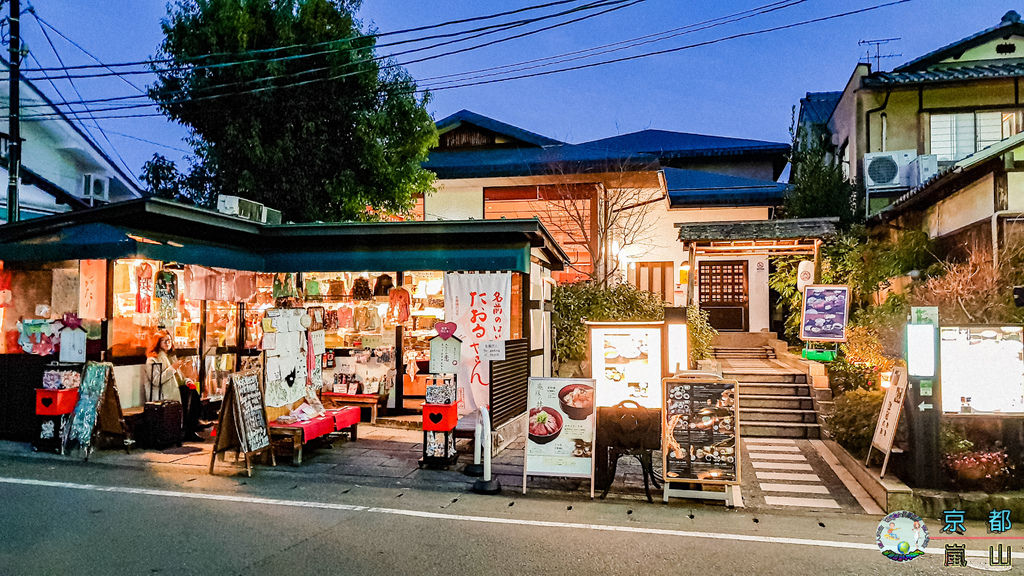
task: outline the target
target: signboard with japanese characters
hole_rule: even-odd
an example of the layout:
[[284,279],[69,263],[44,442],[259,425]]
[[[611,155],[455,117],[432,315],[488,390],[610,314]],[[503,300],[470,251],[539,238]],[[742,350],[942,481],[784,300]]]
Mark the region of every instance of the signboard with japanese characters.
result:
[[663,468],[665,482],[694,482],[714,484],[739,484],[739,411],[736,381],[712,377],[682,376],[664,379],[664,407]]
[[465,410],[474,411],[480,406],[486,406],[489,401],[489,361],[481,357],[480,344],[489,341],[504,341],[509,339],[511,280],[511,272],[493,273],[448,273],[444,274],[445,321],[457,325],[454,334],[463,342],[456,380],[460,389],[465,391]]
[[866,461],[866,465],[870,460],[872,447],[885,454],[880,476],[884,476],[888,461],[892,448],[902,409],[908,385],[908,376],[907,369],[903,367],[896,367],[893,371],[890,385],[887,389],[880,411],[878,419]]
[[527,476],[593,477],[593,446],[595,434],[595,391],[596,383],[593,379],[571,378],[530,378],[528,384],[528,432],[524,455],[524,479],[523,490],[525,494]]
[[442,336],[436,336],[430,340],[430,347],[429,370],[430,374],[452,374],[457,372],[461,357],[462,351],[462,341],[456,337],[452,336],[446,339]]
[[492,361],[501,361],[505,360],[505,342],[500,340],[493,341],[488,341],[480,343],[479,351],[481,360]]

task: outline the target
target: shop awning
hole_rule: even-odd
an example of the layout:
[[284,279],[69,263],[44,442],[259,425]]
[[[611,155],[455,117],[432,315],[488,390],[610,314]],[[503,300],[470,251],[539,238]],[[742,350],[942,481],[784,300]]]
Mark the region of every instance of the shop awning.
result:
[[0,260],[8,262],[42,262],[81,259],[151,258],[156,260],[262,272],[289,272],[458,270],[475,271],[504,270],[530,272],[531,249],[537,248],[552,269],[561,270],[568,258],[537,219],[364,223],[329,223],[266,225],[164,200],[144,199],[0,226]]
[[813,254],[822,239],[836,235],[838,218],[808,218],[800,219],[737,221],[675,224],[679,231],[679,241],[689,245],[698,254],[761,254],[774,255],[797,254]]

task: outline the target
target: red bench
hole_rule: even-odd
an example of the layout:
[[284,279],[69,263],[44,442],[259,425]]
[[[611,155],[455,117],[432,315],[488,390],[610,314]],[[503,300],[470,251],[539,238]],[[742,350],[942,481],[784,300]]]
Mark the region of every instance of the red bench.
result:
[[378,406],[383,402],[386,397],[378,394],[351,394],[335,393],[325,391],[321,393],[321,399],[325,407],[343,407],[347,406],[364,407],[369,407],[371,412],[370,424],[374,424],[377,416]]
[[303,446],[311,441],[339,431],[347,431],[354,442],[357,438],[357,428],[360,418],[359,409],[355,407],[344,407],[336,409],[328,409],[324,415],[309,420],[287,424],[275,421],[269,423],[269,431],[271,438],[285,438],[291,440],[294,455],[293,464],[297,465],[301,464]]

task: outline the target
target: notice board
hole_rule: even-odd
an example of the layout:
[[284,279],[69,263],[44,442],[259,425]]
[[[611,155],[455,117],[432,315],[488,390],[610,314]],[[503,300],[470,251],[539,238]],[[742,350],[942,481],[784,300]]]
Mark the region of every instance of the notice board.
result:
[[872,447],[885,454],[880,476],[884,477],[902,410],[908,385],[908,373],[906,367],[896,367],[893,371],[890,385],[885,394],[872,440],[865,463],[866,466],[870,461]]
[[268,424],[262,390],[257,370],[233,373],[230,378],[220,413],[217,437],[211,457],[210,472],[213,473],[214,465],[217,454],[232,450],[236,450],[244,454],[248,473],[251,477],[251,467],[249,456],[270,448]]
[[664,481],[669,482],[680,482],[739,485],[740,481],[739,421],[738,383],[715,377],[681,376],[663,379],[664,418],[663,457]]

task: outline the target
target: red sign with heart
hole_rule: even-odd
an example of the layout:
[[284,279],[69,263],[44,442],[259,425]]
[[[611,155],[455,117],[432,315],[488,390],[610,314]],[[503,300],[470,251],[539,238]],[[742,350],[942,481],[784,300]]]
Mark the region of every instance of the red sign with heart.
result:
[[435,328],[439,336],[444,340],[446,340],[455,334],[457,328],[457,324],[453,322],[444,322],[440,323],[436,323]]

